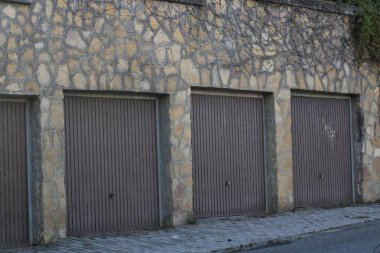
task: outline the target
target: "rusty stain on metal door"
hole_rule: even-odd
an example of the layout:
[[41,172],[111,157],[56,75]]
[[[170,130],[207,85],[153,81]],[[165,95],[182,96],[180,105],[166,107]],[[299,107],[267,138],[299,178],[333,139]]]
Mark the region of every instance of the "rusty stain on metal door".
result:
[[247,97],[216,95],[192,94],[192,139],[193,161],[193,184],[194,212],[196,217],[202,217],[236,215],[261,212],[265,212],[266,205],[264,147],[264,130],[263,97]]
[[294,181],[294,194],[296,207],[310,206],[324,206],[353,203],[351,155],[350,102],[349,98],[312,97],[298,96],[292,96],[292,126]]
[[29,243],[28,190],[27,150],[27,133],[26,110],[26,103],[22,102],[16,102],[0,101],[0,248],[9,247],[22,246]]
[[66,162],[66,185],[68,220],[68,234],[84,234],[127,231],[154,228],[159,226],[159,194],[157,161],[156,100],[148,99],[104,98],[96,97],[65,96],[65,102]]

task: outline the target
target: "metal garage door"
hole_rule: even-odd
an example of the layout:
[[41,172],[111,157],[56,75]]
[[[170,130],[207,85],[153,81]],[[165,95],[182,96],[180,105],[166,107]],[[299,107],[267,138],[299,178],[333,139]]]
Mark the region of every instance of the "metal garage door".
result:
[[351,151],[350,100],[346,98],[292,96],[292,124],[293,148],[295,204],[297,207],[306,206],[318,206],[344,204],[353,202]]
[[0,248],[5,247],[21,246],[29,243],[28,206],[28,194],[27,147],[26,112],[26,104],[23,102],[10,102],[0,101]]
[[83,234],[128,231],[150,228],[159,226],[159,196],[157,162],[156,99],[134,99],[67,96],[65,100],[66,161],[66,182],[68,221],[68,234]]
[[196,217],[203,217],[233,215],[260,212],[265,212],[266,207],[265,194],[265,182],[263,114],[263,97],[242,97],[222,95],[212,95],[192,94],[192,133],[194,200],[194,212]]

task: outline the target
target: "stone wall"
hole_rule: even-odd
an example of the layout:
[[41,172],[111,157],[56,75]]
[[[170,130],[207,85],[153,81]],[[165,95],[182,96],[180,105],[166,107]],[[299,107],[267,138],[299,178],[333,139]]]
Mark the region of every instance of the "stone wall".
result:
[[0,93],[4,95],[28,95],[33,97],[35,116],[38,120],[34,133],[36,158],[33,165],[35,195],[34,199],[36,216],[35,241],[49,242],[57,238],[66,236],[66,204],[64,178],[64,130],[63,103],[65,90],[141,92],[168,95],[163,103],[167,113],[165,133],[168,137],[164,172],[165,176],[166,223],[175,225],[182,224],[192,217],[192,176],[190,98],[192,87],[220,88],[268,93],[273,109],[273,115],[271,171],[275,172],[270,188],[276,190],[274,208],[278,211],[293,210],[293,186],[290,101],[291,90],[353,94],[357,96],[358,118],[362,123],[357,131],[356,148],[356,192],[366,203],[380,199],[380,137],[378,108],[379,86],[378,66],[367,62],[358,67],[353,59],[354,52],[350,40],[351,17],[340,14],[327,13],[294,7],[263,2],[212,0],[205,6],[191,6],[161,1],[148,1],[146,6],[142,1],[123,0],[120,5],[95,3],[84,7],[74,3],[69,9],[64,0],[37,0],[31,5],[4,2],[0,2],[1,29],[0,34]]

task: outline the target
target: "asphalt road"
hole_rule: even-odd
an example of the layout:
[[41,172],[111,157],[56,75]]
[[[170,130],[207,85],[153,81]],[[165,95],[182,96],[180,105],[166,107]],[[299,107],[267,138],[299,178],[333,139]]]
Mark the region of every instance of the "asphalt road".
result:
[[369,222],[355,225],[341,229],[337,229],[323,232],[293,241],[287,241],[277,244],[271,245],[261,248],[245,251],[243,253],[302,253],[306,252],[309,253],[368,253],[380,253],[380,221]]

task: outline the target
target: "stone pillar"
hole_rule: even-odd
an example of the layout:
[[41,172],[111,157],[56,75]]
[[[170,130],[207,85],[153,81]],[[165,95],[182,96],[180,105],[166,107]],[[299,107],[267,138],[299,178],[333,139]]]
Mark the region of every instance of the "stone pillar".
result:
[[379,158],[380,154],[378,142],[379,143],[378,129],[379,127],[379,100],[379,80],[377,75],[373,70],[372,72],[364,71],[361,82],[362,92],[361,102],[363,113],[362,144],[362,171],[363,175],[362,188],[363,202],[371,202],[379,200],[380,190],[380,173]]
[[170,106],[169,110],[170,124],[171,160],[171,164],[170,168],[171,172],[172,189],[173,219],[173,225],[178,225],[186,223],[193,216],[192,193],[192,188],[193,184],[192,179],[192,164],[191,141],[190,98],[191,88],[186,88],[188,89],[178,91],[172,94],[170,100]]
[[40,119],[41,129],[41,163],[42,185],[41,190],[42,224],[42,232],[39,239],[44,243],[54,242],[58,237],[62,238],[66,237],[66,208],[65,187],[64,180],[65,176],[64,165],[64,118],[63,95],[61,90],[59,97],[41,97],[40,103],[41,115]]
[[288,211],[294,209],[293,192],[293,175],[292,152],[291,118],[291,93],[289,88],[280,88],[275,94],[275,112],[276,134],[277,171],[278,193],[278,211]]
[[377,172],[377,179],[376,177],[377,185],[377,195],[375,191],[375,193],[378,199],[380,195],[380,126],[377,126],[376,131],[376,136],[375,140],[376,140],[375,144],[374,159],[374,168]]
[[379,101],[377,104],[377,111],[373,116],[375,117],[374,122],[375,120],[375,128],[376,130],[374,134],[375,134],[375,143],[374,158],[373,167],[375,171],[375,175],[376,175],[374,179],[375,181],[375,188],[373,193],[374,195],[374,199],[377,200],[380,198],[380,121],[379,117],[380,117],[379,113],[380,107],[379,109],[380,103],[380,88],[379,90],[380,84],[380,69],[379,72],[377,83],[378,83],[375,94],[375,98]]

